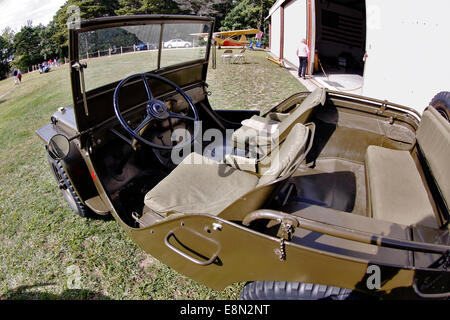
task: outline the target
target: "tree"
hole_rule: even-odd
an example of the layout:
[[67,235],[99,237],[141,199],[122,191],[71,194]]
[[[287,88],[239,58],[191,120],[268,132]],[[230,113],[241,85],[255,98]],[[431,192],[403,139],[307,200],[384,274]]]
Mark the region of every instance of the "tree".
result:
[[14,41],[15,59],[13,64],[21,70],[26,72],[34,64],[40,63],[42,61],[42,57],[40,53],[41,49],[40,44],[41,41],[39,36],[41,31],[44,27],[41,25],[36,27],[30,26],[24,26],[14,37]]
[[127,15],[150,14],[171,14],[178,13],[179,9],[177,3],[172,0],[119,0],[118,3],[119,8],[114,12],[118,15]]
[[46,60],[52,58],[61,57],[62,53],[58,43],[54,41],[53,37],[56,32],[55,25],[50,23],[45,27],[41,28],[40,33],[39,31],[39,36],[41,40],[39,45],[40,47],[40,55]]
[[253,28],[257,28],[258,21],[259,15],[259,9],[255,4],[253,0],[244,0],[237,3],[237,4],[230,12],[225,18],[222,23],[221,31]]
[[12,44],[14,39],[15,33],[8,25],[6,28],[4,28],[1,35],[5,41],[6,40],[8,43]]
[[244,0],[242,1],[236,2],[234,8],[230,11],[222,22],[222,26],[220,28],[221,31],[254,28],[264,31],[263,43],[267,41],[267,23],[265,22],[265,18],[268,14],[270,7],[274,4],[275,0]]
[[10,70],[10,66],[9,61],[12,51],[12,47],[11,43],[2,36],[0,36],[0,79],[1,79],[5,78],[8,74]]
[[265,18],[268,14],[270,7],[274,4],[275,0],[242,0],[244,1],[237,2],[235,6],[229,13],[226,17],[223,22],[222,31],[227,30],[232,30],[250,28],[256,28],[261,30],[264,25]]
[[227,0],[176,0],[177,3],[180,10],[184,11],[189,14],[193,14],[203,16],[213,16],[218,14],[218,10],[217,6],[225,2]]
[[214,16],[215,18],[215,30],[219,30],[222,25],[224,19],[228,13],[232,10],[234,6],[236,1],[230,0],[225,0],[215,5],[214,6],[217,12]]
[[68,30],[67,23],[69,19],[68,7],[73,5],[80,8],[81,20],[107,16],[114,16],[116,11],[120,8],[119,0],[68,0],[57,12],[50,23],[52,29],[49,31],[50,37],[50,43],[54,43],[58,47],[57,52],[60,57],[68,57],[68,47],[69,43],[68,38]]

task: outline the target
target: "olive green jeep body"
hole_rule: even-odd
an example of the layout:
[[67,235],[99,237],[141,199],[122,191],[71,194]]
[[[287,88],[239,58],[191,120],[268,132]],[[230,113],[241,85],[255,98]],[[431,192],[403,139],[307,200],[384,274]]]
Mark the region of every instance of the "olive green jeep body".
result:
[[[206,77],[210,56],[214,53],[211,41],[214,20],[208,18],[184,16],[130,16],[93,19],[70,30],[70,73],[74,106],[58,110],[51,118],[51,122],[36,132],[46,145],[49,161],[59,185],[73,209],[83,216],[111,214],[124,230],[143,250],[184,275],[217,290],[236,282],[250,282],[244,289],[242,298],[348,298],[357,293],[400,298],[446,298],[450,290],[449,264],[450,146],[450,125],[434,108],[429,108],[421,115],[411,109],[384,101],[322,89],[294,94],[265,114],[254,111],[232,111],[214,110],[209,104]],[[192,39],[192,47],[165,49],[161,44],[171,38]],[[150,50],[123,52],[134,43],[156,43]],[[220,133],[223,137],[210,153],[211,140],[204,137],[209,132]],[[172,139],[177,128],[187,132],[183,139]],[[123,75],[119,72],[125,63],[131,64]],[[141,57],[149,63],[142,66]],[[206,40],[198,34],[207,34]]]

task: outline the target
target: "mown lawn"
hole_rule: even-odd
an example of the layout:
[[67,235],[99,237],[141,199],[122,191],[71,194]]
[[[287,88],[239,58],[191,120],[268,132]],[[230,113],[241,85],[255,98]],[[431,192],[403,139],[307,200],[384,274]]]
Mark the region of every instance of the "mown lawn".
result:
[[[22,85],[14,86],[12,78],[0,81],[0,299],[236,299],[243,284],[235,284],[220,292],[215,291],[186,278],[143,252],[127,237],[114,220],[84,219],[72,213],[59,191],[49,170],[43,145],[35,134],[35,130],[49,121],[50,116],[58,107],[71,104],[67,66],[61,66],[46,74],[24,74]],[[264,52],[247,52],[247,63],[238,65],[222,64],[219,49],[217,70],[211,70],[207,80],[212,95],[209,100],[215,108],[245,108],[266,110],[295,92],[306,90],[287,71],[268,61]],[[71,289],[70,281],[76,274],[75,269],[80,271],[80,289]]]

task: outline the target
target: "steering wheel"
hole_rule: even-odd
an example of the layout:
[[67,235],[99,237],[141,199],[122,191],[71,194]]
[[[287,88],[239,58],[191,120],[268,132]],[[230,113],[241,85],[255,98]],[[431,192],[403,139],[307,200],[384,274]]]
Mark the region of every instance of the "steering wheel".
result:
[[[181,88],[171,81],[159,75],[148,73],[138,73],[130,76],[122,80],[117,86],[114,92],[113,101],[114,109],[116,116],[123,127],[129,134],[137,140],[153,148],[163,150],[171,150],[175,148],[182,148],[193,143],[199,132],[199,119],[197,110],[189,96]],[[140,131],[152,121],[164,121],[170,118],[176,118],[194,122],[194,133],[189,141],[184,142],[180,144],[169,146],[158,144],[150,141],[144,138],[140,135]],[[145,87],[148,99],[146,107],[146,117],[134,130],[130,127],[123,117],[119,107],[118,99],[120,90],[128,81],[141,77]],[[165,103],[154,98],[146,78],[159,80],[171,86],[185,99],[193,113],[194,117],[186,116],[182,114],[171,112]]]

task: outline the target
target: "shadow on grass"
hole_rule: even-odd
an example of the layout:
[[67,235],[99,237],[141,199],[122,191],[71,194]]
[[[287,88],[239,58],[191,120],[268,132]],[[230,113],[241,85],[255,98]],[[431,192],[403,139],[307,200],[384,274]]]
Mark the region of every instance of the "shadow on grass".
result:
[[255,62],[250,62],[244,61],[246,62],[238,62],[230,63],[230,65],[243,65],[256,64],[260,64]]
[[1,104],[7,101],[8,100],[2,99],[0,99],[0,104]]
[[111,213],[109,213],[105,215],[101,215],[94,213],[90,213],[86,218],[90,220],[105,221],[103,222],[113,221],[114,219],[114,218]]
[[39,283],[34,285],[30,285],[20,286],[14,289],[8,290],[4,295],[0,296],[0,300],[111,300],[111,298],[100,293],[82,289],[68,289],[64,291],[60,294],[56,294],[47,292],[39,291],[29,291],[31,289],[53,285],[55,283]]

